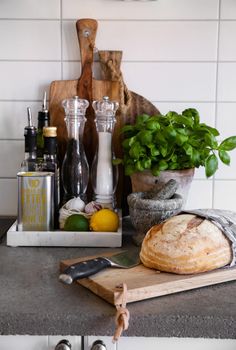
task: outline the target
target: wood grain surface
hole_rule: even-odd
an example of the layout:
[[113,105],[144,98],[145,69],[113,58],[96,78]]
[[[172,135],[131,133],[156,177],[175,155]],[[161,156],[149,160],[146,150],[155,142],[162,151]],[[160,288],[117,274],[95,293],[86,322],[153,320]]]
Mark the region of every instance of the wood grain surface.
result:
[[[67,131],[64,119],[65,115],[64,110],[61,103],[64,99],[68,99],[78,95],[80,98],[87,99],[90,103],[92,100],[92,75],[93,53],[93,47],[95,44],[95,40],[97,29],[97,21],[90,19],[81,19],[76,22],[76,28],[80,47],[81,65],[81,73],[80,77],[74,80],[65,80],[53,81],[50,86],[49,99],[49,106],[51,122],[51,125],[57,126],[58,142],[59,163],[61,164],[63,160],[67,145]],[[92,151],[96,144],[96,135],[94,121],[94,115],[91,102],[86,114],[87,120],[84,132],[84,143],[86,154],[90,164],[94,155]],[[85,35],[89,32],[89,36]]]
[[[126,283],[128,288],[127,302],[129,303],[133,302],[184,291],[225,282],[235,280],[236,278],[236,268],[224,268],[205,273],[194,275],[180,275],[162,272],[146,268],[141,264],[133,268],[128,269],[114,268],[109,268],[94,275],[76,282],[87,288],[105,300],[114,305],[121,302],[121,292],[119,287],[122,283]],[[79,261],[87,260],[98,256],[91,256],[89,257],[67,260],[65,260],[60,263],[61,271],[63,271],[66,267]],[[111,256],[112,254],[101,254],[99,256]]]

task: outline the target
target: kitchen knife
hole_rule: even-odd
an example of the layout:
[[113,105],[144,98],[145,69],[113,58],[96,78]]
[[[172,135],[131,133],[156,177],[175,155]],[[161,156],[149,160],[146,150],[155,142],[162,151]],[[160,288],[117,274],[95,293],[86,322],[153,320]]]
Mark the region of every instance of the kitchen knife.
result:
[[109,267],[126,268],[130,268],[135,266],[140,263],[139,253],[139,249],[134,251],[123,251],[110,257],[99,257],[92,259],[76,263],[66,268],[63,272],[59,277],[60,281],[66,284],[70,284],[74,281],[80,279],[88,277],[104,269]]

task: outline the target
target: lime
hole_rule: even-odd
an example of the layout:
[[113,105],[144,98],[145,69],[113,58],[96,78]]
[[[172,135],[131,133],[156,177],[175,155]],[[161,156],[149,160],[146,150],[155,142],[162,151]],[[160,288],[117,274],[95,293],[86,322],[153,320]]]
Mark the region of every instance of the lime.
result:
[[93,214],[90,220],[90,228],[92,231],[103,232],[116,232],[119,226],[119,218],[117,213],[110,209],[101,209]]
[[65,222],[64,229],[66,231],[89,231],[89,221],[87,218],[80,214],[73,214],[67,218]]

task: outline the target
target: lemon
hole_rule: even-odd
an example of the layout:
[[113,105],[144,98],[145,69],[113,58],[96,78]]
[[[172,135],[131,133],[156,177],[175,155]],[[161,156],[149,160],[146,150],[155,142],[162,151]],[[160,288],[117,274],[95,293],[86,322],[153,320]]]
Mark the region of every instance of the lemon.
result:
[[89,221],[87,218],[80,214],[72,214],[67,218],[65,222],[64,229],[66,231],[89,231]]
[[90,219],[90,228],[92,231],[103,232],[116,232],[119,226],[119,218],[117,214],[113,210],[109,209],[101,209],[93,214]]

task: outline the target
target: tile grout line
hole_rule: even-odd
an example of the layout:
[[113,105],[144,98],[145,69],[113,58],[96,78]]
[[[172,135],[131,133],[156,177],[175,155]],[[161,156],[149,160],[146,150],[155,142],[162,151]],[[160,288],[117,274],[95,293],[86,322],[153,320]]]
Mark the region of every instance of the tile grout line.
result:
[[[123,60],[122,63],[131,64],[157,64],[161,63],[174,64],[184,64],[188,63],[193,64],[214,64],[221,63],[234,64],[236,63],[236,59],[234,60],[205,60],[201,59],[197,60],[185,60],[181,59],[177,60],[177,59],[173,60],[163,59],[158,59],[156,60]],[[12,62],[10,63],[19,62],[33,62],[31,63],[40,62],[45,63],[49,62],[53,62],[58,63],[56,62],[76,63],[80,63],[81,61],[80,60],[68,59],[63,60],[62,57],[59,59],[34,59],[26,58],[18,59],[4,58],[0,58],[0,63],[3,62]],[[62,43],[62,27],[61,29],[61,45]],[[62,48],[62,44],[61,47],[61,56],[63,51]]]
[[[146,19],[140,18],[135,19],[131,18],[97,18],[98,21],[103,22],[216,22],[219,20],[216,18],[155,18],[151,19],[147,18]],[[21,18],[11,17],[1,18],[0,16],[0,21],[56,21],[60,22],[62,18],[35,18],[31,17],[27,18]],[[235,19],[231,19],[227,18],[221,20],[227,22],[232,22],[236,21],[236,16]],[[75,21],[79,18],[64,18],[63,21]]]
[[[156,103],[173,103],[177,104],[188,103],[192,103],[211,104],[215,104],[216,102],[215,100],[152,100],[149,102]],[[39,99],[1,99],[0,97],[0,102],[41,102],[41,100]],[[236,103],[236,99],[234,100],[218,100],[217,102],[219,103],[230,104],[234,104]]]
[[[218,22],[217,41],[217,53],[216,76],[216,80],[215,99],[215,127],[217,127],[218,123],[218,87],[219,69],[219,62],[220,38],[221,20],[221,0],[219,0],[218,7]],[[215,202],[215,180],[216,182],[215,175],[214,175],[212,183],[212,208],[216,207],[215,206],[214,204]]]

